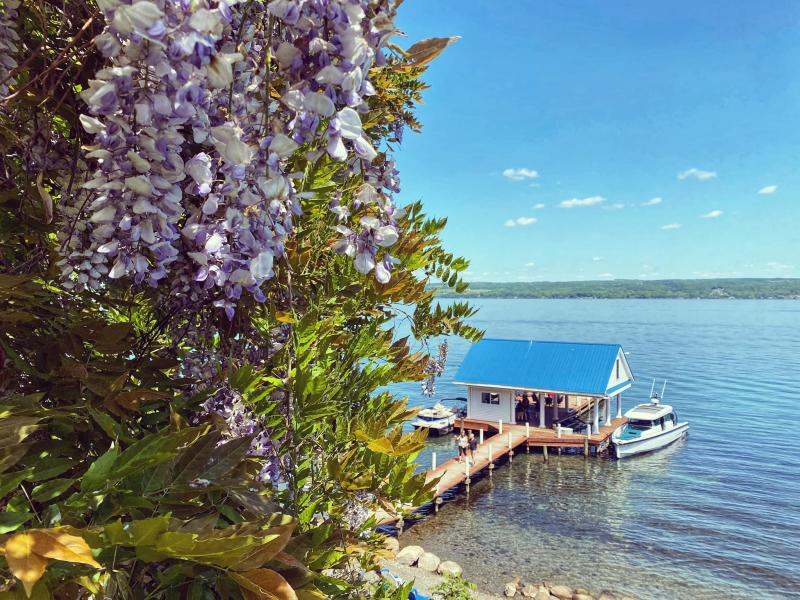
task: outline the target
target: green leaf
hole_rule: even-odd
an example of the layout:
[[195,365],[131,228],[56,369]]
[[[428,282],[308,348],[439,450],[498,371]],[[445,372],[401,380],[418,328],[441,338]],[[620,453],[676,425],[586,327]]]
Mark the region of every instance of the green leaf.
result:
[[109,480],[115,462],[119,454],[117,447],[112,447],[91,464],[82,478],[80,487],[82,492],[91,492],[102,488]]
[[0,497],[4,496],[19,486],[21,482],[27,479],[33,473],[33,469],[28,468],[18,472],[0,475]]
[[40,417],[26,416],[18,416],[0,420],[0,449],[3,449],[15,446],[23,441],[27,436],[42,428],[37,424],[41,419]]
[[56,498],[64,493],[75,483],[76,479],[53,479],[42,484],[35,486],[31,493],[31,498],[38,502],[47,502]]
[[12,532],[18,529],[23,524],[34,516],[32,513],[26,512],[2,512],[0,515],[0,535]]
[[178,432],[168,433],[156,433],[146,436],[123,451],[114,463],[111,475],[114,480],[119,480],[132,474],[145,470],[172,459],[176,456],[180,447],[187,443],[191,443],[198,435],[202,434],[204,428],[188,428]]
[[23,458],[32,445],[33,444],[27,443],[25,444],[19,444],[12,447],[0,450],[0,473],[4,472],[16,464],[22,458]]

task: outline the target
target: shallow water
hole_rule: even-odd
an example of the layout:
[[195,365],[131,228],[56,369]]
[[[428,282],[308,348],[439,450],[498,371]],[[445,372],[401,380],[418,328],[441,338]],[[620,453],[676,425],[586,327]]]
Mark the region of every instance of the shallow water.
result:
[[[521,454],[472,486],[469,495],[458,493],[435,515],[419,521],[403,534],[402,544],[417,543],[442,556],[461,563],[474,580],[500,586],[515,576],[587,586],[596,592],[606,588],[649,599],[800,598],[800,301],[585,300],[476,300],[481,310],[472,323],[493,337],[622,343],[638,383],[623,396],[623,409],[647,400],[652,377],[669,379],[665,398],[691,426],[689,437],[660,452],[619,461],[552,454],[545,465],[540,454]],[[450,382],[469,345],[461,340],[451,340],[450,357],[436,397],[464,396],[465,389]],[[439,462],[454,453],[451,437],[432,441],[418,459],[421,467],[429,465],[431,449],[437,452]],[[410,397],[413,404],[428,404],[414,384],[393,389]]]

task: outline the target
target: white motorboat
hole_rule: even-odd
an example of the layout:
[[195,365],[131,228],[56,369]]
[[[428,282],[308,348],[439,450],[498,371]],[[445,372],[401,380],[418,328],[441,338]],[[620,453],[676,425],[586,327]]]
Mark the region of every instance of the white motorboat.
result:
[[651,389],[650,403],[640,404],[626,412],[625,416],[628,420],[625,424],[615,430],[611,437],[617,459],[656,450],[662,448],[683,437],[687,434],[689,427],[688,422],[679,422],[675,411],[672,406],[661,403],[666,385],[666,380],[660,396],[655,390],[655,380]]
[[430,436],[439,436],[449,434],[453,429],[457,419],[465,412],[455,408],[451,408],[440,403],[434,404],[434,406],[420,410],[416,417],[411,423],[415,429],[427,429]]

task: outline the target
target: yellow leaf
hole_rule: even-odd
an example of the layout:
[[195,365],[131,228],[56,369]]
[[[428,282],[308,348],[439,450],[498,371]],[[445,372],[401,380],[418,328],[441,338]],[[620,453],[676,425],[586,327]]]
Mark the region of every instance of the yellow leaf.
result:
[[31,530],[27,532],[34,536],[34,550],[37,554],[52,559],[84,564],[99,568],[103,567],[92,556],[90,547],[82,537],[72,535],[58,529],[50,529],[48,530]]
[[246,600],[298,600],[295,591],[281,575],[270,569],[261,568],[238,573],[230,573],[230,577],[238,584]]
[[6,560],[9,568],[14,576],[21,581],[29,598],[34,586],[44,574],[48,560],[34,552],[35,536],[30,532],[24,532],[15,535],[7,540],[4,547]]
[[455,36],[448,38],[429,38],[416,43],[409,48],[405,53],[412,61],[414,65],[420,67],[425,65],[433,60],[448,46],[458,40],[461,36]]

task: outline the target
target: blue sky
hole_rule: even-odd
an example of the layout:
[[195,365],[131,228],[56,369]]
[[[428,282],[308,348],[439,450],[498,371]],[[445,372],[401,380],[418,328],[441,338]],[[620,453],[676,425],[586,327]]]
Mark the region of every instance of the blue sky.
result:
[[477,281],[516,281],[686,277],[800,276],[800,4],[794,0],[747,1],[555,0],[408,0],[400,7],[398,25],[408,36],[395,41],[405,46],[426,37],[461,36],[430,68],[424,77],[429,86],[418,114],[424,125],[422,135],[407,134],[398,156],[403,186],[400,202],[422,199],[429,213],[450,218],[444,238],[449,249],[472,260],[468,278]]

